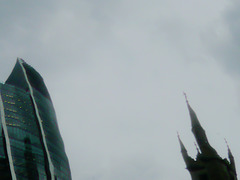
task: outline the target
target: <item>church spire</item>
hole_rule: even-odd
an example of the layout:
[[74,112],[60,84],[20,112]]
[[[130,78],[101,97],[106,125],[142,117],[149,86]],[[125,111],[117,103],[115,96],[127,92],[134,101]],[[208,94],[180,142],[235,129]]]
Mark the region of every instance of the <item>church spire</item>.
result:
[[190,116],[191,120],[192,128],[197,127],[201,128],[203,131],[204,131],[198,119],[196,114],[192,108],[191,107],[187,98],[186,93],[184,93],[184,94],[186,101]]
[[[198,180],[202,179],[207,180],[207,179],[212,180],[237,180],[237,176],[236,171],[234,159],[232,154],[228,145],[228,151],[229,161],[226,159],[222,159],[218,154],[214,148],[209,144],[205,131],[201,125],[198,119],[196,114],[189,104],[185,92],[184,94],[186,99],[187,105],[189,111],[192,127],[192,131],[194,135],[197,142],[197,145],[195,144],[196,147],[198,152],[197,156],[195,160],[191,158],[188,154],[186,149],[183,144],[178,134],[178,137],[181,148],[182,155],[185,162],[187,166],[187,168],[191,176],[192,180]],[[198,146],[199,148],[201,150],[198,150]]]
[[216,151],[212,148],[208,141],[205,131],[201,125],[196,114],[190,105],[186,95],[186,93],[184,93],[184,94],[186,101],[189,112],[190,118],[191,119],[192,131],[194,135],[200,150],[202,153],[211,155],[212,156],[218,156]]

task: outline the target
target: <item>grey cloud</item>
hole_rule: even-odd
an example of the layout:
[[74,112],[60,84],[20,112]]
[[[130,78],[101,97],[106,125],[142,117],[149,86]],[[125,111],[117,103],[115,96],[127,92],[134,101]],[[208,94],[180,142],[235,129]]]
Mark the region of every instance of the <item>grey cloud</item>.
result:
[[240,70],[239,72],[240,66],[240,33],[239,35],[240,29],[240,3],[237,1],[230,1],[226,7],[224,11],[222,11],[221,18],[218,19],[218,22],[213,22],[213,23],[208,30],[208,34],[206,35],[205,44],[209,51],[217,61],[221,62],[226,68],[225,68],[230,74],[239,76]]
[[228,9],[225,15],[225,22],[229,30],[230,37],[228,43],[227,41],[225,45],[224,43],[222,50],[221,48],[220,51],[223,56],[223,60],[227,66],[228,67],[234,72],[240,73],[239,68],[240,70],[240,50],[239,52],[240,46],[240,33],[239,35],[240,29],[240,4],[238,1],[234,1],[232,7]]
[[[100,1],[93,0],[79,1],[70,0],[66,1],[28,1],[1,3],[1,17],[0,24],[5,25],[0,30],[0,55],[1,79],[9,74],[17,56],[21,57],[38,70],[45,80],[57,112],[58,121],[72,169],[73,179],[102,180],[122,179],[126,180],[141,179],[190,179],[182,160],[176,135],[176,130],[185,135],[184,141],[188,144],[192,143],[187,111],[181,92],[186,89],[190,91],[200,107],[211,109],[211,113],[201,113],[209,118],[212,126],[217,121],[223,123],[222,117],[229,117],[227,113],[221,116],[215,108],[215,114],[212,109],[220,106],[222,101],[227,102],[226,106],[232,107],[229,102],[234,94],[232,82],[224,76],[215,64],[201,63],[202,57],[208,56],[203,49],[199,35],[215,17],[222,5],[222,1],[216,0],[211,3],[203,1],[198,1],[182,3],[174,0],[164,1],[154,0],[150,1],[142,0],[136,2],[127,0],[113,1],[108,0]],[[228,102],[222,94],[228,93],[232,95]],[[205,103],[208,98],[215,102],[210,105]],[[227,127],[219,126],[219,131]],[[215,129],[210,126],[210,130],[214,133]]]

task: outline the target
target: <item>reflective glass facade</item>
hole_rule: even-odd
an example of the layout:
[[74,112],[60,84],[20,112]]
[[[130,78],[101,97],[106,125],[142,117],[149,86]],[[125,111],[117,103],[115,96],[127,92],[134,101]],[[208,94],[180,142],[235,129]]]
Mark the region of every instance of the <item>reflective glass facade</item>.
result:
[[42,78],[39,73],[21,59],[18,59],[16,64],[11,74],[4,84],[0,84],[0,167],[0,179],[35,180],[71,180],[71,175],[68,160],[64,149],[64,145],[59,130],[53,105],[46,87]]

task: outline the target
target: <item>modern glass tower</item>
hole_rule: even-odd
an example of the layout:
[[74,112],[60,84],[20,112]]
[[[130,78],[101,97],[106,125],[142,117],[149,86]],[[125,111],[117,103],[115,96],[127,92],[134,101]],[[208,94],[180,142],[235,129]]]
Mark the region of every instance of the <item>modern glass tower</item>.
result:
[[18,58],[15,66],[12,72],[4,84],[0,84],[0,180],[71,180],[71,174],[67,157],[64,149],[64,145],[60,134],[53,105],[50,96],[42,78],[36,70],[19,58]]

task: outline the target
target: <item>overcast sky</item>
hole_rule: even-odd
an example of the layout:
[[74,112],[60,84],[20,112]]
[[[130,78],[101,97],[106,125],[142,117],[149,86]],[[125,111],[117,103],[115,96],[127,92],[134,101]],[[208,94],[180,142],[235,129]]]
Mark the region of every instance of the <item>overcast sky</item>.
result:
[[240,145],[239,141],[240,133],[240,82],[240,3],[236,0],[124,0],[115,1],[105,0],[100,1],[94,0],[44,0],[40,1],[24,0],[13,0],[9,1],[1,0],[0,7],[0,80],[5,81],[14,66],[17,57],[21,57],[42,75],[48,88],[54,104],[62,137],[71,167],[73,180],[170,180],[174,179],[185,180],[190,180],[190,176],[187,171],[180,152],[176,131],[178,131],[190,155],[195,157],[196,153],[187,107],[182,92],[186,91],[191,105],[196,112],[202,125],[205,129],[210,142],[222,157],[227,157],[227,148],[224,141],[226,137],[236,160],[239,175],[240,159]]

